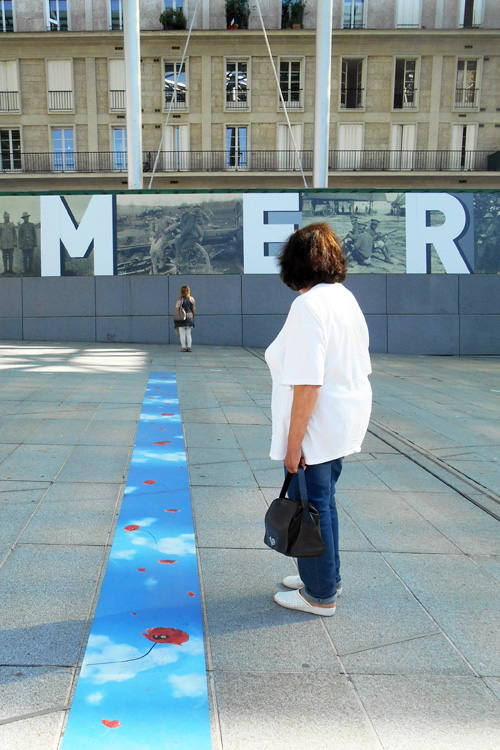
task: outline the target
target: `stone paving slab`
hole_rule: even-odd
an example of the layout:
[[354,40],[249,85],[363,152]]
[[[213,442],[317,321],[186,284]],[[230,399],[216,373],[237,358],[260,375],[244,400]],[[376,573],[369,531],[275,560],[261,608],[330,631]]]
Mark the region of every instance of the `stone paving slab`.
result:
[[106,545],[110,528],[123,485],[85,482],[81,483],[60,482],[52,485],[46,494],[43,502],[36,512],[19,540],[21,544],[54,545]]
[[382,492],[378,491],[344,490],[342,494],[342,505],[356,524],[378,550],[383,551],[446,553],[456,554],[459,549],[398,494],[390,491]]
[[[0,722],[15,717],[21,718],[32,713],[60,708],[66,705],[73,676],[73,669],[69,668],[45,667],[2,667],[0,669],[0,690],[2,697],[0,705]],[[2,728],[0,724],[0,747],[6,747],[1,744],[2,738]]]
[[61,733],[66,713],[61,711],[26,719],[3,725],[0,725],[0,746],[6,750],[50,750],[56,750],[59,737]]
[[373,734],[370,726],[365,717],[350,683],[345,676],[335,675],[326,671],[313,672],[309,674],[244,673],[216,673],[215,680],[219,716],[224,748],[239,750],[324,750],[328,747],[337,750],[379,750],[380,746]]
[[464,555],[412,555],[387,553],[386,557],[391,565],[438,624],[446,633],[480,675],[500,676],[500,653],[497,636],[500,619],[500,584]]
[[[99,446],[77,445],[61,471],[58,478],[59,482],[98,482],[115,484],[124,481],[130,450],[129,445],[117,445]],[[0,464],[0,476],[2,467]]]
[[0,621],[8,627],[0,632],[0,665],[59,666],[74,666],[77,660],[94,592],[99,578],[103,555],[102,549],[97,546],[76,546],[62,547],[34,545],[17,545],[3,566],[0,582]]
[[19,445],[2,461],[0,456],[0,479],[21,481],[26,479],[42,481],[53,481],[59,473],[73,450],[73,446],[63,445]]
[[353,675],[352,679],[385,750],[421,750],[427,748],[434,750],[497,750],[500,733],[500,704],[483,682],[474,677],[429,675],[407,676],[397,676]]
[[281,671],[296,672],[322,669],[338,673],[340,668],[320,618],[311,623],[311,615],[285,610],[274,603],[272,598],[284,576],[296,573],[296,569],[291,561],[270,551],[260,550],[202,549],[200,555],[203,587],[205,594],[208,634],[213,665],[216,670],[241,672],[254,671],[273,673]]
[[255,488],[246,488],[227,486],[223,486],[215,488],[198,486],[191,489],[191,494],[197,533],[197,540],[199,547],[237,548],[253,548],[262,550],[262,541],[264,533],[262,520],[267,509],[267,505],[263,497],[262,492]]

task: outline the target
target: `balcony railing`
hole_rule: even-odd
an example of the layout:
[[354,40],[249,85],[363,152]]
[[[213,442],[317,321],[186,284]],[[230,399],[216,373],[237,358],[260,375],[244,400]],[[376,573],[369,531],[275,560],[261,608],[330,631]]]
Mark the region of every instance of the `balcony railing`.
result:
[[19,93],[16,91],[0,91],[0,112],[14,112],[19,110]]
[[350,109],[356,109],[364,107],[363,100],[363,95],[364,89],[360,88],[341,88],[341,108]]
[[125,90],[110,90],[110,110],[126,110],[126,94]]
[[[282,89],[282,93],[285,104],[287,110],[290,109],[299,109],[303,106],[302,103],[302,89],[289,89],[291,90]],[[279,107],[282,109],[281,97],[279,100]]]
[[[330,150],[328,169],[333,172],[351,171],[396,172],[486,171],[491,151],[442,151]],[[237,154],[227,150],[214,151],[161,151],[157,169],[161,172],[223,172],[230,171],[261,172],[300,171],[299,165],[294,150],[240,150]],[[127,153],[113,152],[18,153],[14,161],[4,160],[4,165],[0,164],[0,172],[43,173],[57,172],[110,173],[127,170]],[[313,171],[313,150],[301,150],[299,153],[304,171]],[[143,169],[151,172],[156,156],[156,151],[145,151],[143,155]]]
[[52,91],[48,90],[48,104],[49,112],[72,111],[73,109],[73,91]]
[[249,94],[248,90],[245,90],[232,88],[230,89],[226,89],[226,101],[225,103],[226,109],[249,109]]
[[187,110],[187,98],[186,91],[180,90],[173,92],[169,90],[165,92],[165,101],[164,108],[167,109],[171,108],[173,110]]
[[474,108],[478,106],[477,101],[477,93],[478,89],[474,88],[455,88],[455,97],[454,106],[457,108]]

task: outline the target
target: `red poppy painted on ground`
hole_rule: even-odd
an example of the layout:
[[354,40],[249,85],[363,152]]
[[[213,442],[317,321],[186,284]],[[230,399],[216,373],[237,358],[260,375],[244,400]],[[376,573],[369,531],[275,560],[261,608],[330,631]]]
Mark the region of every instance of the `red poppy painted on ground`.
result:
[[103,725],[109,728],[117,728],[121,726],[119,720],[109,720],[103,719],[102,722]]
[[177,560],[160,560],[157,562],[164,564],[172,565],[173,564],[177,562]]
[[128,532],[130,532],[138,530],[142,527],[136,524],[132,524],[125,527],[123,528]]
[[171,443],[171,441],[161,441],[159,442],[155,442],[154,445],[157,446],[161,446],[166,445]]
[[156,480],[145,480],[143,483],[147,485],[151,485],[156,484]]
[[179,511],[179,509],[165,509],[164,512],[171,513],[178,513]]
[[144,568],[138,568],[138,571],[141,572],[146,572],[146,569]]
[[194,592],[190,591],[187,592],[190,597],[194,597],[196,596]]
[[170,413],[162,413],[159,415],[164,416],[173,416],[176,414]]
[[155,627],[147,629],[142,635],[155,643],[168,643],[176,645],[181,645],[189,640],[189,635],[181,630],[174,628]]

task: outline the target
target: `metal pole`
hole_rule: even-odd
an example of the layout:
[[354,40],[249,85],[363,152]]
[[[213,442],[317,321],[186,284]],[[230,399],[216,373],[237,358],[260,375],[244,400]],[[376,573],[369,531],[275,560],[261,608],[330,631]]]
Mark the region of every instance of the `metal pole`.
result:
[[316,43],[316,68],[314,126],[313,182],[313,187],[318,188],[328,187],[328,164],[330,108],[331,69],[332,29],[333,0],[317,0]]
[[141,79],[140,41],[139,0],[124,0],[123,9],[124,45],[126,92],[127,153],[128,173],[128,189],[143,189],[142,136]]

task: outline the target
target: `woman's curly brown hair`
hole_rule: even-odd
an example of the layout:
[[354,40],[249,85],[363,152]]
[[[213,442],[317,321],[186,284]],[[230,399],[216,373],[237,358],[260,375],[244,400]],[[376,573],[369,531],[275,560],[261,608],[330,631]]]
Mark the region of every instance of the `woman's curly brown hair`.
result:
[[296,291],[309,286],[313,286],[319,283],[331,283],[342,282],[346,277],[346,267],[347,263],[335,234],[327,223],[316,223],[297,230],[288,238],[278,257],[278,262],[280,266],[280,277],[287,286]]

